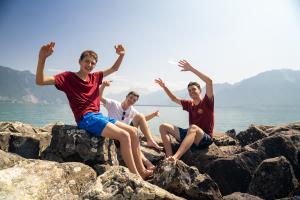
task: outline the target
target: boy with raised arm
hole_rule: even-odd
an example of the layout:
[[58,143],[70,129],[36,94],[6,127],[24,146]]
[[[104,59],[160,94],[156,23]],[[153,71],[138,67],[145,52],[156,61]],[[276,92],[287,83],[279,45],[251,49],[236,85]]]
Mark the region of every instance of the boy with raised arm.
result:
[[100,112],[99,90],[99,86],[102,82],[103,77],[107,76],[118,70],[125,54],[125,51],[122,45],[115,46],[115,50],[118,55],[117,59],[113,66],[103,71],[91,73],[94,68],[95,68],[98,58],[97,54],[93,51],[89,50],[83,52],[79,58],[80,70],[77,72],[65,72],[52,76],[48,76],[44,75],[44,69],[46,60],[53,52],[55,44],[56,43],[52,42],[41,47],[39,54],[39,57],[36,74],[36,85],[54,85],[57,89],[62,91],[66,94],[77,124],[79,128],[83,129],[96,136],[106,137],[120,141],[121,152],[125,163],[131,172],[136,174],[143,178],[145,178],[152,175],[153,171],[149,170],[146,170],[142,162],[140,146],[136,128],[132,127],[108,117],[103,116]]
[[[182,106],[183,110],[187,111],[189,114],[189,128],[185,129],[169,124],[165,123],[160,126],[160,132],[166,153],[167,160],[175,161],[181,158],[184,153],[193,146],[194,148],[201,149],[206,148],[212,143],[214,124],[214,106],[213,83],[210,78],[193,67],[185,60],[181,60],[177,65],[183,69],[180,71],[189,71],[197,75],[200,79],[206,83],[206,93],[203,99],[201,97],[201,89],[200,85],[196,82],[190,82],[188,85],[188,91],[191,98],[190,100],[185,100],[177,98],[166,86],[164,82],[159,78],[154,81],[159,84],[172,101]],[[173,155],[170,138],[169,134],[173,136],[181,143],[179,148],[175,154]]]
[[[147,140],[147,147],[153,148],[159,151],[164,149],[158,145],[155,141],[147,124],[147,121],[159,115],[158,110],[146,116],[136,110],[133,106],[138,100],[139,94],[134,91],[130,91],[122,102],[119,102],[115,100],[104,97],[103,93],[105,88],[106,87],[110,86],[111,81],[104,80],[102,84],[99,89],[100,100],[108,112],[108,116],[117,120],[125,123],[136,128],[140,128]],[[144,164],[146,165],[147,169],[154,169],[154,165],[142,154],[142,159]]]

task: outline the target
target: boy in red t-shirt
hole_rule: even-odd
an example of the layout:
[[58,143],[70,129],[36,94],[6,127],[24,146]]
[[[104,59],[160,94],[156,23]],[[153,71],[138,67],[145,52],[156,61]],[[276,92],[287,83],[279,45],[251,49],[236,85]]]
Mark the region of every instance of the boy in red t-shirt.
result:
[[63,91],[67,97],[78,127],[86,130],[92,135],[106,137],[120,141],[121,150],[122,156],[127,166],[131,172],[145,178],[153,174],[153,170],[146,170],[142,162],[140,146],[138,137],[137,136],[137,129],[111,118],[103,116],[100,112],[99,86],[102,82],[102,78],[107,76],[118,70],[125,54],[125,51],[122,45],[115,46],[116,52],[119,56],[113,66],[103,71],[91,73],[94,68],[95,68],[98,58],[97,54],[95,52],[88,50],[82,53],[79,60],[80,68],[79,72],[65,72],[52,76],[48,76],[44,75],[44,70],[46,58],[52,54],[56,43],[52,42],[41,47],[39,54],[39,57],[36,74],[36,85],[54,85],[59,90]]
[[[181,158],[182,155],[191,147],[199,149],[207,148],[212,142],[214,123],[214,105],[213,84],[212,80],[208,77],[194,68],[185,60],[181,60],[178,64],[182,69],[181,71],[191,71],[206,83],[206,96],[202,99],[200,95],[201,91],[200,85],[196,82],[190,82],[188,85],[188,90],[191,100],[183,100],[176,97],[166,86],[164,82],[159,78],[154,81],[159,84],[169,97],[172,101],[182,106],[183,110],[189,111],[189,128],[185,129],[169,124],[165,123],[160,126],[160,131],[166,154],[167,159],[170,160],[175,161]],[[173,155],[169,134],[173,136],[181,143],[179,148],[175,154]]]

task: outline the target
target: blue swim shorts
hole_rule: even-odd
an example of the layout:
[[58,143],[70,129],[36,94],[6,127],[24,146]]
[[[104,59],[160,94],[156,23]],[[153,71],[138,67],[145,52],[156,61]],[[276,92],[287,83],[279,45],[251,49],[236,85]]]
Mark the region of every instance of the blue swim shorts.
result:
[[108,123],[116,124],[116,120],[112,118],[104,116],[103,115],[102,113],[98,113],[88,112],[83,116],[81,120],[78,124],[78,127],[87,131],[91,134],[95,136],[101,136],[103,131],[107,124]]
[[[204,133],[204,137],[202,139],[197,146],[195,143],[193,143],[192,148],[197,149],[204,149],[206,148],[213,143],[213,141],[210,135],[206,133]],[[186,136],[188,131],[188,129],[185,129],[178,127],[180,136],[180,144]]]

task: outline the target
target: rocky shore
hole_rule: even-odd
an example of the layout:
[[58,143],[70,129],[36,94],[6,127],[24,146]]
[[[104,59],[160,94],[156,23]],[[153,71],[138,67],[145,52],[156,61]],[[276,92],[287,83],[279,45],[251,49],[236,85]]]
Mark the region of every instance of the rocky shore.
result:
[[[182,161],[174,162],[164,161],[164,152],[158,152],[145,146],[145,140],[141,135],[142,152],[157,166],[152,179],[145,181],[140,179],[123,166],[123,162],[117,142],[107,139],[92,137],[85,131],[78,129],[74,126],[57,123],[48,125],[44,127],[37,127],[19,122],[0,122],[0,199],[53,199],[57,200],[64,199],[158,199],[225,199],[230,200],[287,199],[300,199],[300,193],[300,122],[272,126],[258,125],[250,125],[248,129],[237,133],[233,130],[223,133],[215,133],[214,142],[207,150],[190,150],[183,156]],[[173,139],[172,145],[175,151],[180,145]],[[157,142],[161,144],[161,140],[156,138]]]

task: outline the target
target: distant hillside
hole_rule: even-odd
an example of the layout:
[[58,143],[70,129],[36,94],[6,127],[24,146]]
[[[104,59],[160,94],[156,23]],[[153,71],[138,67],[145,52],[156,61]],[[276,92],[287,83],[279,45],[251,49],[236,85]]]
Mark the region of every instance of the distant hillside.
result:
[[[247,79],[241,81],[235,84],[230,84],[226,83],[214,85],[215,100],[216,106],[247,106],[258,105],[262,106],[267,105],[289,105],[300,106],[300,70],[295,70],[283,69],[281,70],[277,70],[267,71]],[[47,86],[41,87],[35,85],[35,75],[27,71],[19,71],[0,66],[0,101],[27,103],[67,103],[65,95],[53,86]],[[140,97],[139,104],[148,105],[174,105],[163,91],[159,90]],[[114,99],[123,100],[128,91],[106,96]],[[173,92],[180,98],[189,98],[188,94],[186,89]],[[202,91],[205,92],[205,87]]]
[[19,71],[15,70],[5,67],[0,66],[0,101],[10,102],[25,103],[57,103],[66,102],[66,98],[63,93],[59,91],[53,86],[48,86],[40,87],[35,84],[35,75],[28,71]]

